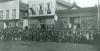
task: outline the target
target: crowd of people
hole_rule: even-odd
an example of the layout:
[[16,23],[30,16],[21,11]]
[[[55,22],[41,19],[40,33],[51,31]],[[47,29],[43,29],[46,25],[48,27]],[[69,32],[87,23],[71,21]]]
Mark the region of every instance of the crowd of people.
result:
[[70,29],[69,28],[65,29],[32,29],[34,28],[26,29],[22,29],[18,27],[11,27],[13,28],[8,28],[0,31],[0,39],[3,40],[22,40],[37,41],[46,41],[61,42],[71,42],[75,43],[88,42],[92,40],[93,38],[93,34],[92,34],[89,32],[87,32],[83,33],[82,31],[78,30],[77,30],[73,33],[74,32]]

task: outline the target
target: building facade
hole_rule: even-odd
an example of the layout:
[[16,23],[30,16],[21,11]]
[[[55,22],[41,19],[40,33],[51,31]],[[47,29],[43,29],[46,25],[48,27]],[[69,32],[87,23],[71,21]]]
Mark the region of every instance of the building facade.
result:
[[96,27],[97,25],[98,20],[98,16],[97,12],[98,14],[97,7],[88,7],[86,8],[79,8],[75,10],[71,10],[69,17],[69,20],[70,24],[76,25],[80,27],[86,27],[86,26],[90,27],[95,25]]
[[28,19],[23,19],[23,28],[27,27],[27,26],[31,27],[35,28],[33,27],[42,28],[47,28],[51,27],[51,28],[55,25],[53,24],[57,24],[55,23],[59,21],[57,20],[59,20],[61,16],[58,15],[64,15],[64,17],[67,17],[67,14],[65,13],[59,14],[59,12],[63,11],[61,10],[66,10],[67,13],[68,10],[70,6],[71,8],[71,4],[67,2],[60,0],[43,0],[45,1],[41,0],[29,0],[29,15]]
[[[27,11],[25,9],[22,9],[21,4],[22,4],[21,0],[12,0],[12,1],[7,1],[7,2],[5,1],[5,2],[2,2],[0,3],[0,27],[2,29],[2,28],[9,28],[9,27],[20,26],[21,27],[22,24],[21,21],[22,20],[21,17],[23,17],[27,15]],[[24,5],[26,5],[24,4]],[[29,7],[27,6],[27,7]],[[25,6],[26,7],[26,6]]]

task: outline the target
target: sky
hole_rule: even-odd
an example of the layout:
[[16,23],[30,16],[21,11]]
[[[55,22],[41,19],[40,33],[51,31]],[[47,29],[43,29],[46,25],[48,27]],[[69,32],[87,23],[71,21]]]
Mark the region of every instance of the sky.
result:
[[[68,2],[73,3],[75,1],[78,6],[83,7],[92,7],[96,5],[97,5],[97,0],[64,0],[66,1],[70,1]],[[23,0],[24,3],[28,3],[28,0]],[[0,2],[9,1],[7,0],[0,0]],[[99,0],[99,4],[100,2],[100,0]]]
[[[96,5],[97,5],[98,1],[97,3],[98,0],[64,0],[66,1],[70,1],[68,2],[73,3],[75,1],[78,6],[83,7],[92,7]],[[27,0],[22,0],[26,3],[27,3]],[[100,3],[100,0],[99,1]]]
[[[75,1],[78,6],[83,7],[92,7],[96,5],[97,5],[98,1],[97,3],[98,0],[69,0],[72,4],[74,1]],[[99,0],[99,4],[100,2],[100,0]],[[68,1],[68,0],[64,0],[67,1]]]

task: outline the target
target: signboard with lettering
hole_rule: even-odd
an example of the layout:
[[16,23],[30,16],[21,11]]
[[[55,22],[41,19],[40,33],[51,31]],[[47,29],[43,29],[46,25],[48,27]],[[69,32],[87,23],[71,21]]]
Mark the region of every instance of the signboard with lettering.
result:
[[54,15],[55,13],[55,6],[56,8],[55,4],[56,6],[56,1],[54,0],[29,0],[29,16],[34,16],[47,15]]

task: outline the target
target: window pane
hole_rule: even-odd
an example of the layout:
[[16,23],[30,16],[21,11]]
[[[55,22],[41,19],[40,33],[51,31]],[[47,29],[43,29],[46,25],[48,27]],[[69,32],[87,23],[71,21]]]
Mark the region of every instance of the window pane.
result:
[[12,19],[16,19],[16,9],[13,9],[12,12]]
[[6,19],[9,19],[9,10],[6,10]]

